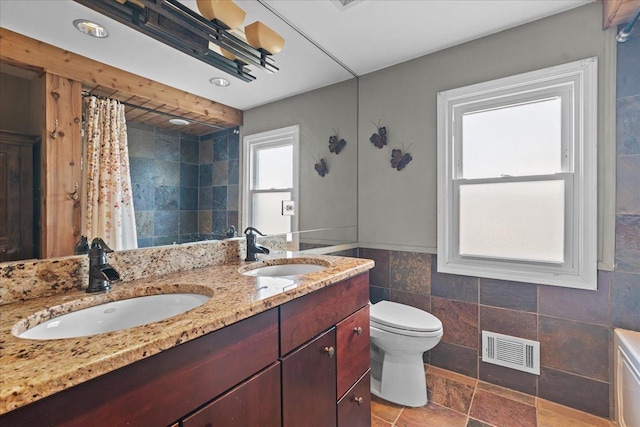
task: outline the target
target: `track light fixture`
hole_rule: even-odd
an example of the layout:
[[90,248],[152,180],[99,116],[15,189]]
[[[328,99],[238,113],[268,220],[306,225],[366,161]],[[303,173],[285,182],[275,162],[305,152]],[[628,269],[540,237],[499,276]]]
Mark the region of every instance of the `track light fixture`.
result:
[[246,26],[247,42],[244,38],[244,32],[238,29],[245,17],[245,12],[231,0],[198,0],[197,4],[202,16],[176,0],[74,0],[79,3],[141,32],[244,81],[248,82],[255,79],[249,67],[254,66],[271,73],[277,72],[272,55],[278,53],[284,45],[284,39],[271,29],[259,21]]

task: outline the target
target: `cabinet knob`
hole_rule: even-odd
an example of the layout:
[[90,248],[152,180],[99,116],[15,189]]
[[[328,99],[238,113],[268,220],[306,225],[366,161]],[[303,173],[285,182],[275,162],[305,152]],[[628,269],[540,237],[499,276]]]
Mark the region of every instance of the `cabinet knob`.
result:
[[328,357],[333,357],[335,354],[335,348],[331,346],[328,346],[324,348],[324,350]]
[[358,396],[354,397],[353,401],[359,406],[364,402],[364,401],[363,397],[356,397]]
[[363,331],[362,327],[354,327],[354,329],[353,329],[356,335],[361,336],[363,332]]

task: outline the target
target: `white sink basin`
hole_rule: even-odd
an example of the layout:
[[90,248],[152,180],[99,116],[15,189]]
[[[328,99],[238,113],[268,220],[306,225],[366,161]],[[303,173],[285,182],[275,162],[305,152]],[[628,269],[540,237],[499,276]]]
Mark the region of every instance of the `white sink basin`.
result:
[[105,303],[59,316],[37,325],[17,335],[19,338],[39,340],[47,340],[88,336],[125,329],[159,321],[180,314],[197,307],[208,301],[211,297],[203,295],[190,293],[176,293],[145,296]]
[[299,264],[292,264],[270,265],[246,271],[243,274],[250,276],[263,277],[275,277],[299,275],[311,273],[319,271],[324,268],[322,265],[301,263]]

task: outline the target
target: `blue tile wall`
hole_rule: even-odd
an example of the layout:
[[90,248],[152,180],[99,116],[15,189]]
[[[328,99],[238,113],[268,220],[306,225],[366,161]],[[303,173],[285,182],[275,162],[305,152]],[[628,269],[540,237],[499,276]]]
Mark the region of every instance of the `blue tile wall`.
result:
[[[189,242],[212,238],[221,238],[230,224],[238,227],[238,178],[239,135],[232,130],[219,132],[201,137],[174,132],[130,121],[127,126],[132,185],[139,247]],[[234,185],[228,188],[229,182]],[[228,163],[232,158],[233,164]]]
[[181,134],[180,153],[180,160],[182,164],[192,164],[197,165],[199,161],[199,137],[188,135]]
[[155,192],[155,204],[154,206],[155,210],[179,210],[180,206],[180,188],[171,186],[157,186]]
[[226,230],[232,225],[238,228],[238,196],[239,166],[238,162],[239,154],[239,136],[237,130],[228,130],[201,137],[200,141],[199,156],[200,173],[199,180],[199,217],[203,220],[199,220],[199,233],[204,234],[210,234],[215,237],[223,237]]
[[180,187],[190,187],[197,188],[199,185],[199,166],[196,164],[191,164],[181,163],[180,168]]
[[617,44],[617,71],[616,94],[617,98],[616,127],[617,174],[616,181],[616,259],[615,273],[611,275],[611,316],[612,326],[640,331],[640,71],[640,34],[636,31],[632,37],[625,42]]
[[218,133],[214,136],[213,143],[213,162],[221,161],[225,161],[229,160],[228,149],[228,136],[226,131]]
[[237,159],[231,159],[230,161],[229,159],[228,170],[228,184],[231,185],[235,185],[239,184],[239,160]]
[[172,131],[167,131],[156,127],[155,132],[155,157],[156,159],[180,163],[181,154],[180,149],[180,134]]

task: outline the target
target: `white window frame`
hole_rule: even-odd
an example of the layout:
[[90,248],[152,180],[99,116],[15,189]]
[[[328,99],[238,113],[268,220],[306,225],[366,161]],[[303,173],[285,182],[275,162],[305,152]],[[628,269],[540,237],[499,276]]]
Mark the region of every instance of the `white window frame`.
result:
[[[597,58],[593,57],[540,70],[438,93],[438,272],[585,289],[597,289]],[[563,263],[555,263],[485,257],[461,256],[458,250],[459,241],[458,206],[460,185],[491,182],[501,183],[551,180],[565,181],[564,258]],[[548,175],[481,179],[461,179],[461,116],[466,112],[546,98],[550,96],[563,96],[562,119],[562,136],[563,152],[570,154],[563,166],[562,172]]]
[[[291,232],[298,232],[299,205],[298,207],[299,196],[298,192],[299,186],[299,141],[300,125],[286,127],[245,136],[243,138],[243,174],[242,197],[243,208],[242,217],[242,229],[252,225],[253,212],[252,207],[253,193],[264,193],[291,192],[291,198],[294,202],[295,210],[295,214],[291,216]],[[253,160],[253,151],[257,148],[261,148],[282,146],[290,144],[293,146],[293,187],[264,190],[254,190],[252,181],[256,166]]]

